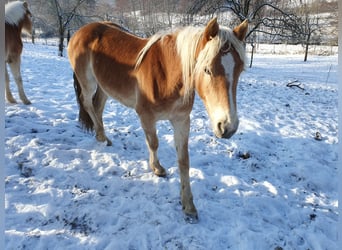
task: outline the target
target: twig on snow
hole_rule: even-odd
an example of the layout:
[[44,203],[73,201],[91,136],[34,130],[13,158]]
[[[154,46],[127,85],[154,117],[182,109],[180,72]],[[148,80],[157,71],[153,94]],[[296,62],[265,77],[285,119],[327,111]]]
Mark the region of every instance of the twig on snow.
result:
[[293,81],[286,84],[288,85],[285,86],[290,87],[297,87],[302,90],[305,90],[304,87],[301,86],[301,83],[298,83],[298,80]]

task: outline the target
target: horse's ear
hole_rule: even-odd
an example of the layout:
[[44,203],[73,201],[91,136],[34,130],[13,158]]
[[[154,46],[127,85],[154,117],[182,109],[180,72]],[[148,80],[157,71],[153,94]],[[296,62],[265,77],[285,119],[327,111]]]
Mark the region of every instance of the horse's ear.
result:
[[233,32],[238,39],[242,41],[243,41],[246,35],[248,28],[248,21],[246,18],[241,24],[234,28]]
[[209,21],[205,29],[204,34],[204,38],[208,41],[215,37],[218,33],[219,30],[219,26],[217,22],[217,17],[215,17]]
[[25,0],[23,3],[23,5],[27,10],[28,8],[28,4]]

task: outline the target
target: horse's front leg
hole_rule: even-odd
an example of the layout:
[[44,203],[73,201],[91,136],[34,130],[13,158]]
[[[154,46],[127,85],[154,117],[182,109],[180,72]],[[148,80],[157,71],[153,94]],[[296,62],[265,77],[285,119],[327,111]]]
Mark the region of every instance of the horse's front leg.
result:
[[189,136],[190,123],[190,119],[188,115],[184,118],[171,120],[171,122],[174,128],[174,138],[178,159],[178,163],[180,172],[181,188],[181,199],[183,211],[185,215],[185,221],[192,223],[196,223],[198,219],[197,211],[193,202],[193,198],[190,185],[189,168],[188,138]]
[[10,63],[9,64],[10,67],[15,81],[17,85],[20,98],[24,104],[29,105],[27,104],[32,104],[26,96],[24,91],[22,78],[20,70],[20,65],[21,61],[19,57],[19,59]]
[[158,176],[162,177],[166,176],[166,172],[164,168],[161,165],[158,158],[157,152],[159,144],[158,139],[156,132],[156,122],[151,119],[148,118],[150,117],[140,117],[142,126],[144,130],[146,138],[146,142],[149,152],[149,164],[154,173]]
[[9,103],[17,103],[12,94],[10,88],[9,79],[10,81],[8,72],[7,67],[5,64],[5,84],[6,98]]

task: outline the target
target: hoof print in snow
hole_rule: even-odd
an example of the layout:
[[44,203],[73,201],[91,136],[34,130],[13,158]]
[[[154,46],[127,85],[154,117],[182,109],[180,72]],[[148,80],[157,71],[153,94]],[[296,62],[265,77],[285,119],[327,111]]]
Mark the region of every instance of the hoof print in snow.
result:
[[314,221],[317,216],[316,214],[310,214],[310,220],[313,221]]
[[33,172],[31,168],[23,168],[21,172],[21,176],[28,178],[29,177],[33,176]]
[[199,219],[198,220],[198,216],[197,214],[195,215],[189,214],[185,214],[184,217],[184,219],[187,223],[192,224],[197,224]]
[[239,152],[238,157],[244,160],[246,160],[250,158],[251,156],[249,152]]
[[33,172],[32,168],[28,167],[26,167],[22,164],[25,164],[21,162],[22,163],[18,163],[18,166],[20,171],[20,175],[23,177],[29,178],[29,177],[33,176]]
[[320,132],[316,132],[315,135],[314,139],[318,141],[321,141],[322,140],[322,136]]

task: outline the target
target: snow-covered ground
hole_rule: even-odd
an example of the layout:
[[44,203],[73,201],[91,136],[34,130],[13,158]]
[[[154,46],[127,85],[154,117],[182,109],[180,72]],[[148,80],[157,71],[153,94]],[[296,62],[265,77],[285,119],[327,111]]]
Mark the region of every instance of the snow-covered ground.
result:
[[[75,99],[72,81],[72,74],[67,58],[57,57],[57,47],[25,44],[22,60],[23,77],[26,93],[33,104],[29,106],[5,104],[5,249],[279,249],[337,249],[338,199],[338,175],[337,171],[338,149],[338,125],[337,56],[310,56],[307,63],[302,62],[304,55],[255,55],[252,69],[247,68],[241,77],[238,89],[239,131],[229,140],[214,138],[203,103],[197,97],[193,110],[189,145],[191,164],[191,185],[200,220],[198,224],[187,224],[183,219],[179,197],[179,176],[173,144],[173,133],[169,122],[159,122],[158,127],[160,142],[159,157],[168,173],[167,178],[158,178],[151,173],[147,163],[148,154],[144,139],[144,135],[134,111],[126,108],[112,99],[107,102],[104,119],[107,134],[113,142],[113,146],[109,147],[97,142],[92,134],[82,131],[77,121],[78,109]],[[287,83],[294,82],[302,87],[286,87]],[[322,136],[321,140],[314,139],[318,132]],[[18,95],[12,80],[13,94]]]

